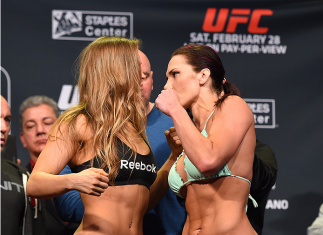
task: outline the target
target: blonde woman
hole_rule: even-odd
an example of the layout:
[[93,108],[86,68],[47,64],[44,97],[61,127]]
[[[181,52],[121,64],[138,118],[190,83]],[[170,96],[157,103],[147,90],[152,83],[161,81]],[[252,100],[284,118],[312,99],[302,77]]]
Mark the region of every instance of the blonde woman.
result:
[[[50,132],[49,139],[36,164],[27,185],[27,192],[29,196],[41,198],[51,198],[65,193],[71,190],[77,190],[81,192],[81,197],[85,209],[81,234],[142,234],[142,223],[144,214],[158,202],[167,190],[167,176],[172,163],[177,159],[173,153],[163,167],[158,171],[156,161],[148,143],[145,132],[145,125],[146,119],[145,108],[141,95],[141,73],[138,49],[139,41],[115,37],[101,37],[90,44],[85,48],[80,56],[80,62],[78,86],[80,94],[80,101],[78,105],[64,112],[55,123]],[[71,167],[73,173],[68,175],[58,175],[67,163]],[[169,133],[166,139],[170,139]]]

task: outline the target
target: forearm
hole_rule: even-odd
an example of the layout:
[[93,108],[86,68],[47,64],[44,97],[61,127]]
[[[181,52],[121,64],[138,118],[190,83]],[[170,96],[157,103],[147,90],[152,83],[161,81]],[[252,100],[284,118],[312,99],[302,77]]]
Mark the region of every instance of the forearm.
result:
[[177,153],[172,152],[170,156],[166,161],[162,167],[158,170],[157,177],[154,183],[150,188],[150,198],[148,207],[146,211],[146,213],[147,213],[158,204],[158,203],[164,196],[167,192],[169,188],[168,181],[168,176],[170,169],[175,162],[178,155]]
[[201,171],[204,166],[209,165],[213,165],[216,160],[216,156],[214,147],[212,141],[201,134],[192,121],[186,111],[183,107],[172,110],[171,115],[175,128],[179,137],[184,150],[186,154],[189,158],[192,163]]
[[43,199],[47,199],[55,197],[65,193],[73,189],[71,178],[72,174],[68,175],[53,175],[48,173],[42,172],[33,172],[30,177],[27,184],[27,195],[30,196],[37,198]]

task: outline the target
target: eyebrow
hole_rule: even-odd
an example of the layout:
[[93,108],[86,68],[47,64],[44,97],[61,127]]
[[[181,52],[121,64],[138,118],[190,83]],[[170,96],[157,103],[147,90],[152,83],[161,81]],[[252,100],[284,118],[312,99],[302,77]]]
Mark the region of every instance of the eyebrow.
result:
[[[41,120],[43,121],[47,119],[53,119],[54,121],[54,118],[50,117],[45,117]],[[31,120],[27,120],[25,123],[31,122],[35,122],[32,118]]]
[[178,68],[174,68],[167,73],[166,74],[166,79],[168,79],[167,74],[170,75],[171,74],[173,70],[177,69]]
[[148,72],[143,72],[144,75],[149,76],[151,74]]

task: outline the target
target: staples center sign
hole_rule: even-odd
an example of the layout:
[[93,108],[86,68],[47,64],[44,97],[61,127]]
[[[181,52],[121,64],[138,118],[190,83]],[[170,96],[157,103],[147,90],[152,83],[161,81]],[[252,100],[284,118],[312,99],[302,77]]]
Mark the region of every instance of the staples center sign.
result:
[[266,128],[273,129],[277,127],[276,123],[275,104],[275,100],[273,99],[254,99],[244,98],[244,99],[250,108],[254,116],[255,126],[255,128]]
[[[267,54],[286,54],[287,49],[287,45],[281,45],[281,39],[280,35],[275,35],[267,34],[269,31],[269,27],[261,26],[263,17],[273,17],[274,13],[271,9],[241,9],[235,8],[231,9],[225,8],[207,8],[202,27],[203,32],[191,32],[189,43],[185,42],[184,45],[191,43],[203,44],[211,47],[218,52],[227,53]],[[246,29],[246,33],[237,33],[237,29],[240,25],[244,25]]]
[[101,36],[117,36],[122,37],[133,38],[133,14],[130,12],[111,12],[89,11],[65,10],[52,10],[52,39],[57,40],[71,40],[92,41],[96,39]]

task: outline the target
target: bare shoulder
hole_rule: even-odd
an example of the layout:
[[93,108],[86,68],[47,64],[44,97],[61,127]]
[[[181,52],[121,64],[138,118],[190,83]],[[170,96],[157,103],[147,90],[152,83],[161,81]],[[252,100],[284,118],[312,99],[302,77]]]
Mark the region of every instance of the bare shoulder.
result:
[[242,123],[247,123],[251,124],[254,122],[254,118],[251,110],[247,103],[241,98],[241,97],[233,95],[227,97],[222,104],[219,110],[225,119],[232,121],[235,120],[239,123],[244,122]]
[[224,106],[230,106],[228,107],[234,106],[243,108],[247,108],[250,109],[248,105],[241,97],[235,95],[231,95],[227,97],[223,103]]
[[[56,121],[53,126],[50,132],[49,136],[50,140],[63,139],[67,140],[70,139],[80,138],[83,140],[87,140],[92,138],[92,132],[90,126],[86,117],[84,114],[80,114],[75,117],[75,120],[67,120],[67,118],[61,118]],[[73,124],[71,123],[74,122]]]
[[82,140],[86,140],[85,141],[92,139],[93,135],[93,132],[90,124],[87,117],[83,114],[79,114],[76,118],[75,123],[75,129],[78,136],[81,136]]
[[239,112],[239,113],[243,112],[243,113],[245,112],[250,115],[252,114],[251,110],[247,103],[240,97],[235,95],[231,95],[226,98],[222,104],[220,109],[222,109],[226,111]]

